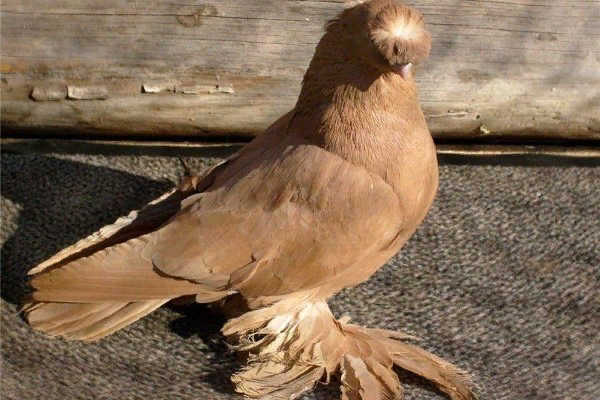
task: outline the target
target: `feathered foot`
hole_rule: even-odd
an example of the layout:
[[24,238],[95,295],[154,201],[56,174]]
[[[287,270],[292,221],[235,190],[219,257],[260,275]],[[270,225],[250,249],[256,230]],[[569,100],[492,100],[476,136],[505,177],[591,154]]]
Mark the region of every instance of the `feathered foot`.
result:
[[424,350],[404,342],[411,336],[387,330],[366,328],[348,323],[348,318],[336,320],[324,301],[301,307],[286,313],[280,313],[284,306],[278,303],[270,307],[249,312],[228,322],[223,329],[223,333],[236,341],[235,349],[249,352],[248,364],[232,377],[237,391],[250,398],[292,399],[311,389],[324,375],[327,383],[332,373],[341,372],[342,400],[401,399],[404,391],[392,366],[398,366],[432,381],[453,400],[469,400],[477,398],[469,387],[469,376],[455,366]]

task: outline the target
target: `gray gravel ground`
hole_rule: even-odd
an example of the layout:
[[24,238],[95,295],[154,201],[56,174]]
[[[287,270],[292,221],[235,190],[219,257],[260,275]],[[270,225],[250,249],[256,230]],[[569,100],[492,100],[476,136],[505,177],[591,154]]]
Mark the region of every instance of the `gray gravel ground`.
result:
[[[473,373],[481,399],[600,399],[600,168],[592,166],[460,165],[446,162],[441,168],[441,185],[438,197],[424,224],[402,251],[366,283],[337,295],[330,302],[335,314],[349,314],[360,324],[404,331],[422,338],[420,345]],[[165,307],[100,342],[89,344],[50,339],[30,329],[17,314],[26,271],[55,252],[170,188],[181,169],[175,157],[139,155],[65,154],[2,154],[2,378],[3,399],[235,399],[228,376],[238,367],[235,355],[229,353],[219,333],[223,320],[219,313],[203,305]],[[430,385],[403,372],[407,399],[445,399]],[[199,170],[232,152],[228,149],[195,150],[196,157],[186,157],[190,165]],[[337,389],[331,384],[303,397],[307,399],[334,398]]]

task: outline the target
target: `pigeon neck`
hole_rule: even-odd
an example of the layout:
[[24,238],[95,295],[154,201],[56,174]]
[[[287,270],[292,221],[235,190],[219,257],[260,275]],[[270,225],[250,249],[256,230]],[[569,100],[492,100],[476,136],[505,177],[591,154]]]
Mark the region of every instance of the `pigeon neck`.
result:
[[393,131],[404,134],[402,127],[408,124],[425,124],[421,111],[415,83],[412,79],[405,80],[393,72],[384,73],[372,66],[346,60],[342,63],[320,64],[314,60],[305,76],[301,92],[293,112],[294,116],[290,125],[291,131],[301,135],[320,145],[326,146],[329,141],[334,140],[333,136],[339,136],[346,140],[362,140],[380,130]]
[[[435,149],[420,106],[415,84],[412,79],[406,81],[394,73],[383,74],[374,68],[366,66],[350,66],[346,62],[342,68],[338,65],[309,69],[306,74],[302,90],[288,126],[287,134],[300,137],[382,178],[396,190],[400,190],[409,177],[404,176],[409,171],[411,176],[422,170],[430,170],[435,161]],[[402,168],[406,163],[410,168]]]

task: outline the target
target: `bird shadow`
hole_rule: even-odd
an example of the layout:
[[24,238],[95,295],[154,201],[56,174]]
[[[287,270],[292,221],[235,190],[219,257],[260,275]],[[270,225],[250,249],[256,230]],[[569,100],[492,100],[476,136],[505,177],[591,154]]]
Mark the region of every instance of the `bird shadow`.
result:
[[241,365],[241,361],[239,355],[231,350],[227,344],[225,339],[221,333],[221,329],[226,320],[222,312],[215,307],[210,305],[194,303],[183,305],[178,305],[170,303],[165,306],[179,316],[171,322],[169,327],[171,331],[184,339],[189,339],[193,337],[200,337],[211,353],[218,355],[219,363],[219,369],[211,370],[205,377],[205,382],[210,385],[213,389],[221,393],[230,395],[234,393],[234,387],[230,377],[238,370]]

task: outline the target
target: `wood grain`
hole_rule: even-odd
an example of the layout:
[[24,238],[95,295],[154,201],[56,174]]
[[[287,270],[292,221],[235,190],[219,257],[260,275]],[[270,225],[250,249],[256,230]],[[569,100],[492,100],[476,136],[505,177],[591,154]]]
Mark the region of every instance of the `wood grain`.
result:
[[[300,81],[322,31],[323,23],[342,9],[341,1],[225,0],[206,2],[191,0],[103,0],[3,0],[1,7],[2,128],[49,128],[88,133],[161,136],[176,135],[200,136],[227,133],[254,135],[293,105],[300,87]],[[412,3],[425,14],[435,42],[430,59],[418,72],[422,102],[431,129],[436,137],[534,137],[600,139],[600,1],[522,0],[492,1],[417,1]],[[35,87],[39,93],[66,93],[67,86],[107,91],[106,100],[80,100],[36,101],[31,94]],[[142,85],[172,87],[169,91],[142,94]],[[202,88],[193,94],[178,92],[176,88]],[[218,90],[218,86],[233,87],[233,93]]]

